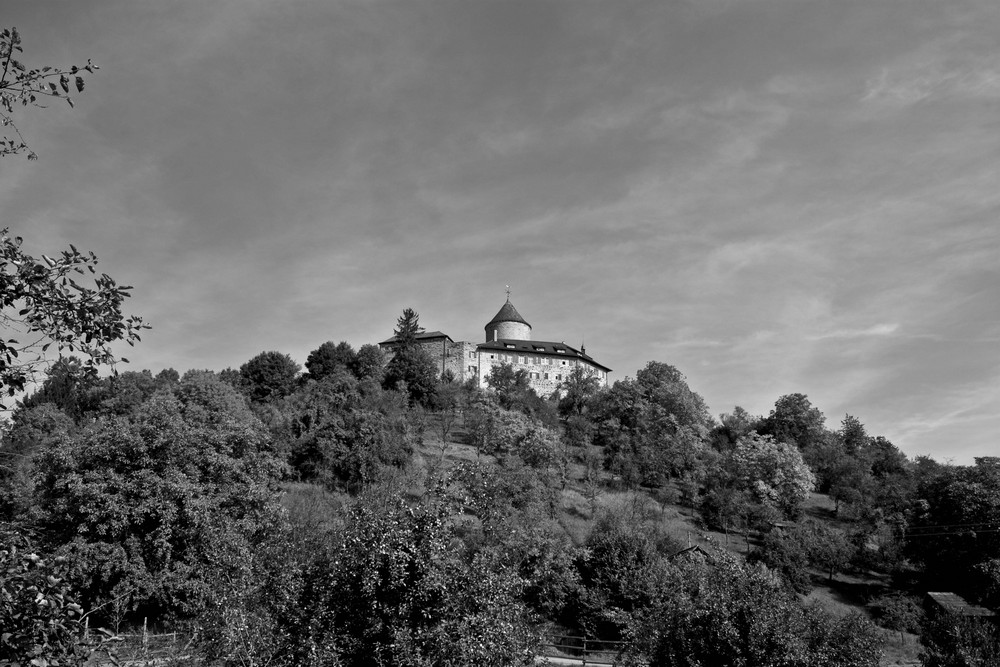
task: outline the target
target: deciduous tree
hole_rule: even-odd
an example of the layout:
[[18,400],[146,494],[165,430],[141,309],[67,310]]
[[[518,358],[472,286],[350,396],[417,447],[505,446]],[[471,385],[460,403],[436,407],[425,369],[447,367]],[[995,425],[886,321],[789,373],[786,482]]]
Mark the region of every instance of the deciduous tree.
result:
[[241,366],[240,371],[243,387],[252,401],[261,402],[283,398],[293,391],[300,367],[289,355],[274,351],[268,351],[259,354]]

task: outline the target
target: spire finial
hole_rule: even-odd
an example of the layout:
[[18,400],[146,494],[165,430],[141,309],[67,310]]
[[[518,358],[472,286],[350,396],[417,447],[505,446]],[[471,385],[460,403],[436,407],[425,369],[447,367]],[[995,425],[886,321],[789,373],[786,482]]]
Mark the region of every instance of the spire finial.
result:
[[507,300],[509,301],[511,290],[509,285],[506,285],[506,292]]

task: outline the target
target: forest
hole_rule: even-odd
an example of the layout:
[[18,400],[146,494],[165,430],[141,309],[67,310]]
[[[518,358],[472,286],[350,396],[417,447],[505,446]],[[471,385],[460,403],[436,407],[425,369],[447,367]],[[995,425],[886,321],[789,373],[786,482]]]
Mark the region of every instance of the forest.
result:
[[[399,348],[389,361],[376,345],[325,342],[308,355],[304,369],[286,353],[264,351],[237,369],[123,372],[102,377],[90,357],[65,356],[52,363],[38,390],[17,402],[0,444],[0,664],[80,665],[95,655],[113,662],[124,635],[146,626],[187,638],[173,664],[228,665],[529,665],[544,655],[575,655],[563,636],[605,643],[606,659],[622,665],[878,665],[903,646],[918,665],[1000,665],[1000,642],[992,619],[933,612],[925,598],[926,591],[951,591],[987,609],[1000,603],[1000,459],[977,459],[973,466],[944,465],[926,457],[910,458],[848,414],[834,431],[804,393],[780,396],[766,417],[737,408],[715,419],[677,367],[652,360],[635,375],[603,388],[579,366],[555,396],[536,396],[523,373],[497,366],[484,388],[440,378],[416,342],[418,315],[408,308],[396,323]],[[849,604],[830,606],[812,594],[820,588],[849,596]]]

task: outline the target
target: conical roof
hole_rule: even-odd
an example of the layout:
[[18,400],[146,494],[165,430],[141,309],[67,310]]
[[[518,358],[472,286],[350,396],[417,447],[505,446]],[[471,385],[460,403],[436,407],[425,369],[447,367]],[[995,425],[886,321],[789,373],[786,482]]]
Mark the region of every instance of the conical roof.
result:
[[508,300],[486,326],[487,327],[494,324],[502,322],[515,322],[525,324],[530,328],[531,326],[518,312],[508,298]]

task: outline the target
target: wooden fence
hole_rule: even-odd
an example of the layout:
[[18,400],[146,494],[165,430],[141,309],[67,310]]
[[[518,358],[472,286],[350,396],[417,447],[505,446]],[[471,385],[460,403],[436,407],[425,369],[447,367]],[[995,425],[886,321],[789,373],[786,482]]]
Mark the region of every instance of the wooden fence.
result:
[[626,647],[626,642],[568,635],[552,635],[540,643],[540,653],[542,657],[555,658],[564,658],[578,661],[583,665],[616,665]]

